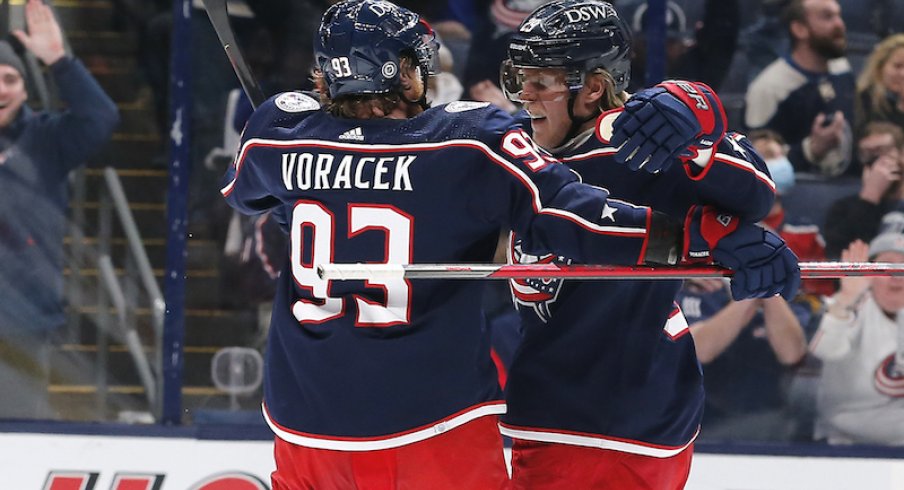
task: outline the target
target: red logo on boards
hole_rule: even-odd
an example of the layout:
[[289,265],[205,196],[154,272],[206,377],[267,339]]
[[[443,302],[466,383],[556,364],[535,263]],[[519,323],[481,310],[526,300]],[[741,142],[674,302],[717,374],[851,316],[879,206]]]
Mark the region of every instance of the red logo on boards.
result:
[[[209,476],[191,486],[189,490],[271,490],[267,484],[253,475],[237,472],[227,472]],[[73,471],[51,471],[48,475],[43,490],[101,490],[96,485],[100,473]],[[117,472],[108,490],[165,490],[163,486],[165,475],[160,474],[123,473]]]

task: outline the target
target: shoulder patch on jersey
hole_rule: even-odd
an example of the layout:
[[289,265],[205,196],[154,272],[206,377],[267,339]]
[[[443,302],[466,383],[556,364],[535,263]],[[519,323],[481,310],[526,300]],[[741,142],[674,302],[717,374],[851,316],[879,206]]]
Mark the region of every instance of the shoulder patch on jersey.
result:
[[300,92],[287,92],[278,96],[275,100],[275,105],[284,112],[294,113],[315,110],[320,108],[319,102],[312,98]]
[[455,102],[448,103],[444,108],[445,111],[451,113],[455,113],[468,111],[486,107],[490,105],[488,102],[459,101],[453,101]]

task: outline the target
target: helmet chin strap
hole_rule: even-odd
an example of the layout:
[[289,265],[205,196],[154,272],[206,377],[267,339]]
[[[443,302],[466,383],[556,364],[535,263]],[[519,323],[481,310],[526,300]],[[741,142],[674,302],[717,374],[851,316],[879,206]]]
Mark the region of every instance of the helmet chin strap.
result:
[[569,97],[567,106],[568,114],[571,124],[569,129],[559,146],[561,146],[575,137],[581,132],[581,126],[587,122],[596,119],[601,114],[601,110],[598,108],[591,114],[587,116],[577,117],[574,113],[574,105],[576,100],[577,92],[575,91],[571,91]]
[[422,82],[422,90],[421,94],[417,100],[409,100],[403,93],[400,95],[403,101],[409,104],[419,106],[422,110],[426,110],[430,108],[430,104],[426,101],[428,79],[429,75],[418,66],[416,70]]

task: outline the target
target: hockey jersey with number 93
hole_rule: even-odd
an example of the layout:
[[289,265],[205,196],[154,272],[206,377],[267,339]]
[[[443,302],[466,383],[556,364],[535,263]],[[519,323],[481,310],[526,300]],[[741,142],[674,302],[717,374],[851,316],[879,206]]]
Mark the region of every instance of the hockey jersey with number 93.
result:
[[[588,262],[634,264],[642,261],[651,210],[621,202],[608,202],[605,190],[580,184],[576,174],[542,154],[508,114],[484,103],[458,102],[430,109],[411,119],[342,119],[327,114],[314,99],[300,93],[286,93],[269,100],[254,113],[244,132],[241,147],[222,191],[230,205],[247,215],[272,210],[290,235],[290,246],[276,294],[266,363],[265,417],[279,437],[301,446],[341,450],[359,450],[395,447],[422,440],[476,418],[504,412],[480,307],[483,285],[478,281],[448,280],[417,280],[323,281],[317,276],[317,263],[435,263],[491,261],[500,229],[513,228],[539,250],[552,250]],[[617,219],[602,219],[606,207],[618,207]]]

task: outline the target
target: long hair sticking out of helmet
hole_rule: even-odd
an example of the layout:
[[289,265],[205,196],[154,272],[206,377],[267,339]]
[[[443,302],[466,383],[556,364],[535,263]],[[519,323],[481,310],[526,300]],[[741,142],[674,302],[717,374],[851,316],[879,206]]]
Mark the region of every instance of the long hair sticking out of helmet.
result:
[[611,74],[604,69],[600,68],[596,68],[585,75],[585,79],[594,76],[601,76],[602,82],[606,88],[605,93],[600,99],[598,103],[598,110],[602,112],[616,108],[623,107],[628,98],[628,93],[623,90],[617,90],[615,82]]
[[[426,95],[427,78],[437,72],[438,59],[434,30],[415,13],[384,0],[345,0],[330,7],[324,14],[314,42],[316,60],[319,73],[315,77],[322,92],[329,100],[327,106],[334,114],[350,117],[360,117],[361,113],[355,106],[377,104],[382,110],[401,101],[427,108]],[[411,68],[419,72],[424,89],[418,100],[405,99],[401,78],[402,71]]]
[[542,68],[565,69],[566,75],[565,80],[569,90],[568,112],[573,124],[567,137],[573,137],[583,123],[596,117],[599,113],[583,118],[575,118],[574,113],[574,104],[576,96],[583,86],[587,76],[603,75],[608,91],[601,103],[600,111],[623,105],[626,96],[623,92],[629,85],[632,35],[628,24],[620,17],[610,3],[598,0],[561,0],[545,4],[526,17],[510,40],[508,50],[508,58],[503,64],[501,75],[501,85],[509,100],[518,101],[520,97],[520,68]]

